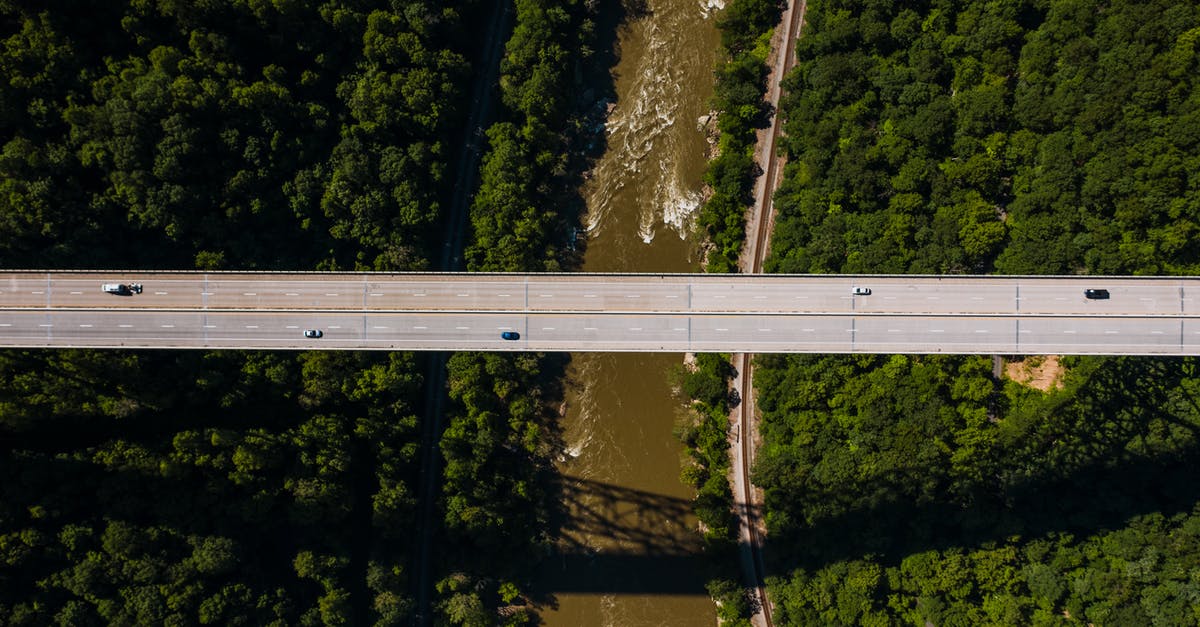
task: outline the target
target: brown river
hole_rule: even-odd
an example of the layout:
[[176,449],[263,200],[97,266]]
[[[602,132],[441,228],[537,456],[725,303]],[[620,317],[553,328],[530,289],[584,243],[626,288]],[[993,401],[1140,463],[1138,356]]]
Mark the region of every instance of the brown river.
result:
[[[568,374],[567,412],[563,424],[564,451],[560,458],[567,516],[557,554],[546,562],[542,585],[554,600],[541,614],[548,627],[715,625],[715,608],[702,587],[706,577],[695,518],[689,513],[693,491],[678,480],[684,451],[672,432],[682,413],[670,390],[667,372],[683,360],[681,354],[574,354]],[[714,19],[721,0],[647,0],[645,14],[630,19],[619,34],[620,60],[613,73],[617,99],[607,119],[607,147],[586,185],[588,242],[582,272],[693,272],[699,269],[698,252],[689,232],[699,203],[707,143],[697,121],[707,113],[719,40]]]

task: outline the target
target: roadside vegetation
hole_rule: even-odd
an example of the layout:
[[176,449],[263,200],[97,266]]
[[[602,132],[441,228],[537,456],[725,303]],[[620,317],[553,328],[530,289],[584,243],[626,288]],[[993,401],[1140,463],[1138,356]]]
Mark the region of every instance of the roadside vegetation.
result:
[[[992,378],[990,358],[957,356],[776,356],[759,356],[756,370],[764,440],[754,478],[765,489],[775,618],[786,624],[1016,624],[1193,625],[1200,621],[1200,495],[1192,478],[1200,447],[1199,379],[1194,359],[1062,357],[1062,383],[1044,391]],[[1200,160],[1200,94],[1196,87],[1200,9],[1195,3],[1032,0],[1004,3],[941,0],[913,3],[811,0],[797,67],[786,82],[787,172],[775,202],[779,212],[769,270],[800,273],[927,273],[1194,274],[1198,269],[1196,227],[1200,206],[1195,172]]]
[[[385,2],[251,3],[232,1],[203,3],[92,2],[0,3],[4,42],[0,96],[0,264],[5,267],[206,268],[410,270],[428,268],[445,188],[447,145],[455,140],[470,71],[464,19],[476,3],[415,0]],[[398,353],[6,350],[0,358],[0,624],[412,624],[409,577],[417,465],[417,412],[423,369],[415,355]]]
[[730,383],[734,373],[729,354],[698,353],[693,363],[683,364],[671,375],[681,394],[691,405],[685,423],[678,427],[676,435],[689,451],[680,479],[698,492],[692,505],[703,532],[705,554],[711,563],[707,590],[718,606],[717,613],[722,625],[729,627],[748,626],[750,613],[749,598],[739,577],[728,577],[729,570],[738,564],[738,522],[735,514],[732,488],[730,483],[731,461],[729,450]]
[[[452,403],[441,447],[446,462],[442,496],[446,533],[439,590],[439,612],[451,625],[536,624],[538,599],[530,595],[536,565],[551,551],[550,513],[557,505],[552,457],[558,439],[556,421],[566,360],[563,354],[463,353],[455,353],[448,362],[448,381]],[[497,272],[562,271],[570,267],[573,256],[568,247],[568,229],[579,219],[573,156],[580,149],[571,141],[587,103],[577,98],[576,71],[590,62],[595,36],[593,11],[585,0],[517,0],[514,30],[501,63],[499,120],[487,130],[488,146],[470,216],[472,236],[465,253],[468,271]]]
[[773,112],[764,100],[771,36],[785,5],[780,0],[731,0],[722,12],[718,22],[724,61],[717,67],[712,108],[717,111],[718,154],[708,165],[703,179],[712,190],[700,210],[698,221],[707,242],[706,271],[720,273],[735,272],[745,237],[745,215],[753,201],[753,184],[762,171],[754,158],[757,129],[766,127]]

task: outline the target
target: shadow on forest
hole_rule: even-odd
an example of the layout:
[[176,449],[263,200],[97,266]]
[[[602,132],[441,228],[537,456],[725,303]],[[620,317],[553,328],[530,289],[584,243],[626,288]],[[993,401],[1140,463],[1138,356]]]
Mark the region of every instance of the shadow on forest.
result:
[[1168,360],[1114,359],[1100,366],[1079,390],[1074,405],[1058,407],[1022,434],[1026,438],[1002,453],[1011,458],[996,462],[994,475],[982,477],[958,492],[925,503],[903,500],[918,480],[937,481],[937,477],[889,476],[865,485],[862,493],[880,495],[871,503],[860,495],[826,494],[809,497],[838,507],[811,525],[771,537],[767,551],[775,573],[797,567],[816,569],[833,562],[874,554],[883,565],[896,565],[908,555],[924,551],[975,547],[1012,538],[1035,539],[1057,532],[1084,536],[1124,527],[1131,518],[1156,512],[1167,516],[1191,510],[1200,499],[1200,485],[1193,470],[1200,461],[1200,406],[1182,383],[1190,369]]
[[[1130,518],[1159,511],[1166,516],[1191,509],[1200,499],[1200,482],[1194,481],[1194,468],[1200,456],[1195,450],[1186,454],[1136,459],[1114,466],[1099,462],[1080,468],[1066,477],[1034,478],[1013,487],[1005,498],[980,499],[967,506],[946,499],[924,504],[891,500],[829,517],[789,537],[768,538],[767,554],[775,572],[801,566],[814,570],[833,562],[875,554],[887,565],[894,565],[910,554],[956,547],[975,547],[990,542],[1001,542],[1012,536],[1033,539],[1056,531],[1083,535],[1123,527]],[[800,559],[796,563],[781,564],[771,544]],[[1113,485],[1142,486],[1141,490],[1109,490]]]
[[[1115,359],[1094,371],[1076,396],[1078,407],[1056,407],[1053,417],[1034,417],[1027,438],[1006,451],[1027,461],[1001,464],[1007,475],[981,479],[963,494],[918,503],[902,499],[919,477],[888,476],[867,487],[880,497],[868,503],[861,495],[832,496],[829,502],[854,503],[793,534],[768,537],[765,554],[774,573],[801,566],[814,569],[836,561],[874,555],[889,566],[914,553],[1010,541],[1014,535],[1028,540],[1054,533],[1089,535],[1125,526],[1130,518],[1156,512],[1168,516],[1191,509],[1200,499],[1200,482],[1195,481],[1193,469],[1200,458],[1199,404],[1181,386],[1189,371],[1164,360]],[[728,552],[720,564],[703,554],[703,543],[693,527],[692,501],[584,479],[564,477],[559,487],[563,506],[557,521],[557,551],[541,565],[539,588],[548,592],[541,605],[554,607],[553,593],[704,595],[704,583],[716,575],[740,578],[740,568]],[[1171,449],[1162,446],[1164,425],[1175,434]],[[1131,447],[1145,447],[1146,453],[1130,453]]]

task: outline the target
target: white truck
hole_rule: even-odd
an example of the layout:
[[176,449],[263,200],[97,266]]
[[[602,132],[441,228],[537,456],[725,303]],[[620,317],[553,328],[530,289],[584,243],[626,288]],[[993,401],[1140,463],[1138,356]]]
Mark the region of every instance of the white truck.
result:
[[141,294],[142,290],[142,285],[138,283],[125,284],[117,283],[111,284],[102,284],[102,290],[107,293],[121,295]]

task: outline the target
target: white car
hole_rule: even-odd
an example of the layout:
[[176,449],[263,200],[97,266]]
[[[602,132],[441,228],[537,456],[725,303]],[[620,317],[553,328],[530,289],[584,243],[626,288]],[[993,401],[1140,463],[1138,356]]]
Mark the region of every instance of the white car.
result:
[[856,296],[866,296],[872,294],[871,289],[867,287],[852,287],[852,294]]

